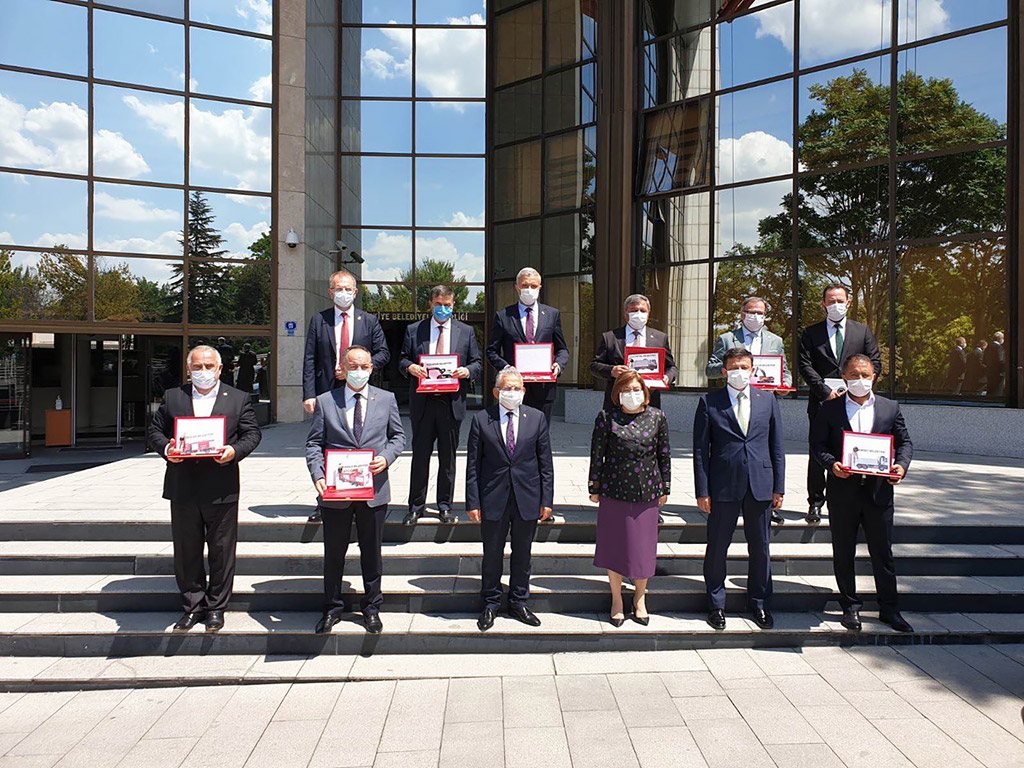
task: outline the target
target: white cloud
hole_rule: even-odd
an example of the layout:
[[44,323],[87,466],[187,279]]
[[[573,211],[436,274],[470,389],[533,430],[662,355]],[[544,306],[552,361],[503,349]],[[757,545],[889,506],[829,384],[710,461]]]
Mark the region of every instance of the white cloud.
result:
[[250,195],[226,194],[225,197],[235,203],[257,209],[265,214],[269,214],[271,206],[271,202],[269,198]]
[[78,250],[84,250],[87,246],[87,236],[83,233],[52,233],[46,232],[39,236],[31,245],[47,248],[52,248],[58,245],[71,249]]
[[102,191],[96,191],[94,199],[97,217],[118,221],[147,222],[158,221],[181,222],[181,212],[153,207],[146,201],[134,198],[121,198]]
[[363,247],[362,255],[366,261],[363,270],[363,280],[399,280],[403,271],[409,269],[411,261],[411,235],[393,234],[385,232],[378,232],[373,242]]
[[0,165],[79,173],[85,173],[87,169],[87,112],[77,105],[60,102],[54,102],[30,109],[0,93]]
[[272,6],[270,0],[239,0],[235,7],[236,14],[241,18],[249,22],[255,31],[265,34],[272,34]]
[[421,236],[416,238],[417,258],[417,263],[421,264],[427,260],[451,262],[455,265],[454,271],[456,276],[465,276],[465,280],[471,282],[478,282],[483,281],[483,253],[460,252],[458,248],[453,242],[443,235],[435,236]]
[[445,224],[445,226],[452,227],[484,227],[485,219],[483,211],[477,216],[473,216],[457,210]]
[[249,256],[249,246],[270,230],[270,225],[265,221],[261,221],[248,228],[241,223],[233,222],[222,230],[225,241],[224,245],[228,251],[228,256]]
[[149,173],[150,167],[142,155],[135,150],[131,143],[119,133],[102,128],[94,133],[94,154],[96,165],[101,171],[103,175],[121,178],[134,179]]
[[249,91],[255,101],[259,101],[270,102],[272,98],[272,75],[268,74],[259,78],[250,86]]
[[135,96],[124,96],[123,101],[128,108],[145,122],[147,126],[171,140],[180,148],[184,149],[184,103],[180,101],[166,102],[147,102]]
[[4,243],[13,244],[14,240],[13,236],[10,232],[4,231],[0,231],[0,243]]
[[101,239],[95,241],[96,249],[102,251],[116,251],[159,255],[164,254],[172,255],[176,254],[180,255],[182,250],[180,242],[181,232],[177,230],[167,230],[154,239],[140,237]]
[[792,149],[788,143],[763,131],[754,131],[743,135],[737,139],[723,139],[718,144],[719,183],[728,183],[756,178],[792,173]]

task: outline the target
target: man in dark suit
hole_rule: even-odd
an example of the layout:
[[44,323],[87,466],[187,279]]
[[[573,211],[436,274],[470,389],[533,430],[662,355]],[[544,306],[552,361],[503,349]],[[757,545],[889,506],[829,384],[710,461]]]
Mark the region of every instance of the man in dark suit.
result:
[[234,368],[235,358],[234,347],[228,343],[225,337],[221,336],[218,340],[217,350],[221,357],[222,364],[221,381],[229,386],[235,386],[234,375]]
[[370,351],[356,344],[347,350],[342,362],[346,386],[318,395],[306,447],[307,465],[318,494],[322,497],[327,485],[325,477],[325,450],[330,449],[369,449],[375,453],[370,468],[373,475],[374,497],[368,501],[322,501],[324,544],[324,593],[323,614],[315,629],[317,634],[329,633],[346,609],[342,588],[342,575],[353,522],[356,526],[364,591],[361,607],[367,632],[377,634],[383,629],[379,614],[383,599],[381,589],[382,569],[382,538],[390,495],[388,470],[404,450],[405,438],[396,398],[393,393],[370,386],[368,382],[373,369]]
[[[827,494],[833,553],[833,562],[843,615],[842,625],[853,631],[862,629],[859,614],[862,602],[856,591],[855,560],[858,530],[863,527],[872,566],[880,610],[879,619],[900,632],[911,632],[912,628],[898,611],[896,578],[892,550],[892,532],[894,513],[894,486],[902,480],[910,466],[914,449],[898,403],[872,393],[873,384],[877,377],[872,359],[859,354],[847,358],[843,373],[847,386],[846,395],[823,404],[813,422],[811,436],[813,457],[829,473]],[[844,468],[843,435],[845,431],[892,435],[895,455],[892,471],[898,476],[891,480],[848,472]]]
[[[515,364],[515,343],[549,343],[553,345],[554,359],[552,371],[557,378],[569,363],[569,353],[562,329],[559,311],[553,307],[538,303],[542,280],[540,273],[531,267],[524,267],[517,275],[516,286],[520,301],[497,312],[493,319],[489,343],[486,349],[488,359],[495,372]],[[542,411],[549,424],[557,390],[557,383],[534,382],[526,384],[525,404]]]
[[[603,408],[607,410],[613,407],[611,395],[614,379],[629,369],[624,365],[626,345],[665,349],[665,381],[670,387],[678,373],[667,334],[647,326],[650,309],[650,300],[642,294],[633,294],[626,298],[623,307],[627,325],[603,333],[591,364],[591,370],[594,375],[607,381]],[[650,389],[650,405],[660,408],[660,390]]]
[[[342,359],[345,351],[354,344],[370,349],[375,369],[380,370],[390,361],[390,352],[380,323],[374,315],[355,308],[354,303],[358,290],[356,278],[346,270],[340,270],[330,275],[328,292],[334,306],[317,313],[310,318],[306,339],[303,364],[303,408],[312,415],[316,397],[325,392],[344,386]],[[308,520],[320,523],[321,513],[319,508]]]
[[477,624],[482,632],[492,627],[502,599],[501,580],[505,542],[511,531],[511,547],[508,614],[526,624],[538,627],[541,622],[527,606],[531,568],[531,548],[538,520],[551,516],[553,495],[553,465],[547,420],[541,411],[524,404],[524,385],[522,377],[514,367],[506,367],[498,373],[493,393],[499,403],[475,414],[471,423],[467,453],[466,505],[471,521],[480,523],[483,548],[481,591],[484,607]]
[[1002,398],[1005,390],[1006,354],[1004,344],[1004,336],[1002,332],[996,332],[993,336],[993,340],[984,351],[984,365],[987,383],[987,396],[991,398]]
[[[843,389],[830,387],[824,379],[842,379],[841,362],[852,354],[865,354],[871,359],[877,373],[881,372],[881,358],[876,340],[867,325],[846,318],[849,305],[849,291],[844,285],[828,285],[823,292],[822,307],[826,314],[826,319],[805,329],[800,340],[798,355],[798,368],[809,388],[808,409],[809,424],[813,421],[822,402],[841,397]],[[825,475],[820,466],[809,455],[807,474],[808,506],[807,523],[818,523],[825,498]]]
[[985,355],[988,345],[987,341],[983,339],[978,339],[976,346],[968,356],[967,360],[963,390],[963,394],[978,395],[985,391],[987,384],[985,361]]
[[764,629],[773,628],[774,621],[769,609],[772,587],[769,546],[770,510],[781,508],[785,489],[785,456],[780,410],[774,394],[748,386],[754,362],[751,353],[743,348],[732,348],[724,354],[722,374],[727,386],[702,397],[696,411],[693,430],[693,463],[698,507],[707,515],[707,546],[703,569],[709,601],[708,624],[718,631],[725,628],[726,574],[727,554],[738,519],[742,515],[748,550],[747,594],[756,625]]
[[[239,463],[260,444],[261,434],[249,395],[231,387],[221,380],[222,360],[217,350],[208,346],[197,346],[187,355],[191,382],[165,391],[163,400],[147,430],[148,446],[168,461],[164,480],[163,497],[170,500],[175,577],[183,601],[184,613],[174,626],[174,630],[187,631],[201,621],[209,632],[224,627],[224,611],[232,595],[237,537],[239,486]],[[181,458],[174,450],[175,418],[223,416],[225,420],[225,446],[217,458]],[[204,544],[208,547],[210,575],[208,583],[203,559]]]
[[955,346],[949,353],[947,377],[943,389],[944,393],[959,395],[963,388],[967,364],[966,343],[965,337],[957,337]]
[[[409,510],[403,521],[406,525],[414,525],[425,511],[430,458],[436,442],[438,449],[439,468],[437,487],[437,503],[440,522],[453,523],[458,520],[451,510],[455,477],[455,461],[461,425],[466,413],[466,397],[473,382],[481,377],[482,361],[473,328],[451,317],[454,310],[454,292],[449,286],[437,285],[431,291],[431,317],[412,324],[406,330],[399,365],[400,372],[410,379],[410,410],[413,451],[410,481]],[[453,376],[461,380],[458,392],[422,393],[416,391],[419,380],[428,376],[427,370],[418,363],[423,354],[458,354],[461,365]]]

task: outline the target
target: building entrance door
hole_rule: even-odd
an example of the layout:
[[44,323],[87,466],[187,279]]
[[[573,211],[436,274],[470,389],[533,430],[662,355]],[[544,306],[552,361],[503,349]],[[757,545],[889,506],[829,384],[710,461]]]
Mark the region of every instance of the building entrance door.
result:
[[0,334],[0,458],[26,458],[30,452],[30,380],[31,370],[30,359],[31,347],[29,334]]

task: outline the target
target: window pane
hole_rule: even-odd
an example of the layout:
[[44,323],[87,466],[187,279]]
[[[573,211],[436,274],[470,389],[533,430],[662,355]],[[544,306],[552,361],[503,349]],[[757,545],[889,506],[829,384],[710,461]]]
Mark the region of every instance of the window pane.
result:
[[784,35],[773,34],[771,30],[791,30],[793,26],[793,3],[787,3],[753,14],[742,16],[730,22],[718,24],[718,55],[720,63],[719,88],[728,88],[790,72],[794,65],[792,38]]
[[60,246],[72,249],[83,249],[87,247],[87,182],[57,178],[0,173],[0,200],[4,201],[0,215],[0,244],[41,246],[48,248]]
[[541,134],[541,80],[534,80],[494,92],[492,103],[495,115],[494,121],[495,143],[499,144],[533,137]]
[[[456,282],[482,282],[484,278],[484,232],[463,232],[435,233],[420,231],[416,239],[416,281],[421,283]],[[451,277],[447,279],[447,273],[437,265],[451,265]]]
[[99,251],[111,251],[153,254],[183,255],[182,234],[184,226],[184,196],[181,190],[97,183],[94,192],[94,248]]
[[1005,28],[910,49],[901,53],[899,59],[898,143],[901,155],[1006,139],[1007,113],[1007,61]]
[[462,97],[485,97],[485,64],[486,34],[483,29],[419,29],[416,33],[416,92],[418,96],[445,98]]
[[344,28],[342,32],[342,96],[393,96],[408,97],[412,95],[411,79],[412,67],[412,30],[407,28]]
[[545,217],[543,221],[544,240],[543,253],[543,272],[553,274],[574,272],[593,273],[594,241],[595,226],[593,210],[587,212]]
[[558,380],[562,383],[586,387],[591,385],[590,363],[594,352],[589,343],[581,344],[574,341],[594,338],[593,284],[589,275],[579,277],[561,277],[546,279],[543,284],[542,295],[543,302],[559,309],[563,332],[567,340],[570,352],[569,364]]
[[486,22],[484,12],[484,4],[482,0],[416,0],[416,23],[421,24],[455,24],[464,25],[469,24],[483,26]]
[[[452,269],[450,264],[439,262],[429,262],[425,275],[429,278],[422,282],[418,282],[415,287],[415,311],[425,316],[430,313],[430,294],[433,287],[438,284],[446,284],[454,290],[454,298],[455,312],[466,312],[474,309],[468,304],[471,291],[476,294],[477,289],[466,285],[460,285],[453,278],[458,278],[458,273]],[[478,343],[482,340],[478,334]]]
[[537,1],[496,17],[494,21],[494,28],[496,80],[495,85],[499,86],[539,74],[541,69],[542,37],[542,2]]
[[66,73],[85,75],[87,67],[87,8],[42,0],[5,0],[0,11],[0,63]]
[[[254,260],[244,264],[229,264],[201,259],[190,259],[189,264],[188,288],[189,322],[198,324],[265,325],[270,323],[271,291],[271,279],[270,264],[268,260]],[[175,284],[180,281],[175,267]]]
[[[498,226],[494,227],[494,247],[493,270],[495,279],[507,278],[514,279],[520,269],[526,266],[535,266],[540,260],[541,224],[539,220],[534,220]],[[505,304],[496,304],[497,307]]]
[[596,65],[591,63],[544,77],[545,116],[545,131],[550,133],[578,125],[596,121]]
[[412,22],[412,5],[411,0],[341,0],[342,22],[348,24],[381,24],[392,23],[407,24]]
[[184,151],[182,139],[184,131],[184,99],[155,93],[96,85],[94,89],[94,169],[98,176],[129,179],[142,179],[170,183],[182,183],[184,179]]
[[[261,0],[257,2],[224,2],[224,0],[189,0],[189,13],[192,21],[266,34],[272,34],[273,14],[273,0]],[[324,5],[330,8],[330,3]]]
[[[102,0],[104,4],[129,9],[142,11],[153,14],[182,18],[184,14],[183,8],[184,0]],[[224,0],[205,0],[209,2],[215,2],[220,3]],[[198,0],[192,0],[193,4]]]
[[901,0],[899,4],[898,41],[901,44],[915,41],[957,30],[1005,19],[1007,8],[1006,0],[945,0],[940,4],[930,0]]
[[485,119],[486,105],[482,102],[419,102],[416,106],[416,152],[424,153],[483,154],[485,150]]
[[547,33],[547,68],[552,68],[586,59],[594,56],[596,44],[596,3],[581,3],[577,0],[548,0],[546,25]]
[[[800,15],[800,64],[802,68],[832,60],[836,60],[882,49],[890,44],[891,8],[889,3],[872,0],[868,2],[838,3],[833,0],[801,0]],[[785,42],[792,42],[792,24],[767,31]]]
[[841,248],[848,245],[881,242],[889,237],[889,194],[887,166],[875,166],[800,178],[798,182],[799,202],[797,209],[797,220],[799,235],[799,248]]
[[271,231],[270,221],[271,205],[271,198],[251,195],[236,195],[202,192],[213,217],[212,226],[223,240],[224,257],[243,258],[257,257],[269,258],[270,241],[262,239]]
[[643,56],[644,92],[644,108],[691,98],[707,93],[711,87],[711,28],[706,28],[645,46]]
[[682,196],[648,201],[643,204],[641,264],[652,265],[683,261],[704,260],[708,258],[710,195],[705,192]]
[[418,226],[444,227],[482,227],[484,223],[484,159],[449,159],[420,158],[416,160],[416,222]]
[[687,387],[706,386],[706,378],[704,374],[709,354],[708,343],[708,291],[709,269],[707,263],[647,269],[641,272],[640,292],[649,297],[651,304],[650,326],[666,332],[679,370],[676,385]]
[[[361,280],[395,282],[412,280],[412,236],[410,232],[397,232],[377,230],[348,230],[343,233],[342,240],[348,242],[351,237],[361,237],[362,245],[362,255],[365,260],[361,268]],[[363,293],[364,303],[367,294]]]
[[412,222],[412,162],[410,158],[350,157],[341,158],[342,174],[346,188],[343,192],[342,223],[346,224],[376,226],[410,226]]
[[386,317],[386,313],[410,313],[414,312],[412,286],[408,284],[394,285],[382,285],[368,284],[363,286],[362,297],[362,303],[363,309],[378,316],[385,315],[382,319],[391,319]]
[[877,59],[814,73],[800,78],[800,124],[798,128],[801,166],[807,169],[822,169],[888,157],[890,100],[889,79],[889,56],[882,56]]
[[94,311],[96,320],[127,323],[176,323],[181,321],[182,308],[181,262],[155,259],[96,257],[94,261]]
[[372,101],[343,100],[342,105],[342,151],[351,152],[373,152],[410,153],[412,149],[412,108],[410,102]]
[[504,220],[540,214],[541,186],[541,141],[534,141],[494,151],[495,215],[496,220]]
[[578,208],[593,201],[595,189],[596,154],[593,145],[597,133],[593,128],[549,138],[545,143],[545,211]]
[[710,134],[712,115],[711,100],[706,98],[643,116],[643,162],[641,192],[648,194],[699,185],[708,184],[710,169]]
[[0,293],[0,320],[87,320],[87,258],[57,252],[51,253],[19,252],[2,249],[0,253],[0,273],[4,281],[4,291]]
[[190,91],[197,93],[258,101],[269,103],[272,99],[272,50],[270,41],[236,34],[226,33],[191,27],[190,46]]
[[[201,344],[211,345],[223,349],[227,347],[229,351],[228,358],[231,362],[234,386],[247,392],[256,393],[260,402],[270,402],[270,382],[272,375],[269,369],[271,342],[268,336],[217,336],[190,336],[188,343],[189,350]],[[251,356],[246,353],[245,345],[249,345]]]
[[87,172],[88,143],[87,138],[87,86],[82,83],[5,71],[0,71],[0,110],[4,125],[0,132],[0,165],[21,168],[83,174]]
[[194,185],[266,191],[271,190],[271,108],[242,106],[192,98],[190,113],[190,182]]
[[719,112],[718,183],[722,184],[793,173],[792,83],[786,80],[732,93],[718,98]]
[[93,18],[94,38],[93,53],[95,74],[97,78],[180,90],[184,90],[184,27],[177,23],[165,22],[113,12],[95,10]]
[[786,199],[792,195],[793,187],[791,180],[785,180],[722,190],[716,193],[718,212],[718,232],[716,256],[723,257],[755,252],[779,251],[789,247],[792,241],[792,221]]
[[641,15],[642,33],[645,40],[692,27],[708,22],[713,18],[712,4],[711,0],[643,0],[641,7]]

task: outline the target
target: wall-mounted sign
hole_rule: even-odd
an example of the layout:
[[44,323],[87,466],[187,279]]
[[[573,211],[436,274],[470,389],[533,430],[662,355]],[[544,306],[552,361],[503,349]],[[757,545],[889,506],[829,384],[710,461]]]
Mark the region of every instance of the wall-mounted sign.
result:
[[294,321],[285,321],[285,328],[287,336],[294,336],[298,324]]

